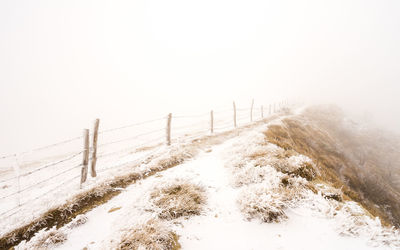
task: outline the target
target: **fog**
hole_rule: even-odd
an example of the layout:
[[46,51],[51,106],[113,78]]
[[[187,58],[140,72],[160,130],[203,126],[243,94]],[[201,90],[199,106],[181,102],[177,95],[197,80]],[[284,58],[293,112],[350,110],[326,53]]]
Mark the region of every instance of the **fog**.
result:
[[83,128],[91,128],[94,118],[101,118],[101,128],[110,128],[165,115],[170,112],[178,114],[194,114],[220,108],[230,108],[234,99],[239,107],[249,107],[253,97],[257,106],[283,100],[302,100],[318,103],[334,103],[346,109],[350,113],[390,130],[400,132],[399,100],[400,88],[400,1],[380,1],[358,0],[315,1],[209,0],[196,1],[188,0],[85,1],[35,0],[1,0],[0,8],[0,155],[22,151],[81,135]]

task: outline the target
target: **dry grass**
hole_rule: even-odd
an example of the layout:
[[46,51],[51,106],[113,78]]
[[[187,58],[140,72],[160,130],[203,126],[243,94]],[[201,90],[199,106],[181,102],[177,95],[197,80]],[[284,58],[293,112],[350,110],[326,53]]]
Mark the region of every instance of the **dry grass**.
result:
[[178,241],[178,237],[175,233],[168,230],[163,224],[156,220],[152,219],[145,224],[137,227],[131,230],[124,234],[120,243],[117,248],[119,250],[144,249],[149,250],[177,250],[181,248],[181,247]]
[[[58,228],[71,222],[76,217],[81,214],[85,213],[100,205],[105,203],[112,198],[119,194],[121,191],[114,188],[125,188],[138,180],[146,178],[166,169],[173,167],[194,156],[197,152],[193,146],[189,146],[179,151],[177,150],[171,151],[170,156],[159,160],[145,172],[133,172],[123,176],[120,176],[108,182],[89,190],[74,197],[61,206],[51,209],[35,220],[24,226],[16,229],[0,238],[0,249],[8,249],[18,244],[22,241],[31,239],[35,233],[43,229],[48,229],[54,226]],[[146,160],[151,162],[151,158]]]
[[[192,157],[202,148],[222,143],[228,139],[237,135],[242,131],[257,126],[262,123],[266,122],[276,117],[271,117],[231,131],[219,133],[211,136],[208,135],[198,139],[193,140],[189,145],[180,145],[180,149],[185,150],[185,153],[171,150],[171,158],[160,159],[157,163],[153,164],[148,171],[139,173],[135,172],[116,178],[102,187],[97,187],[75,197],[61,205],[48,211],[36,219],[29,223],[13,230],[6,234],[1,236],[0,241],[0,249],[9,249],[18,244],[24,240],[29,240],[38,232],[43,229],[48,229],[54,226],[60,227],[69,223],[78,215],[87,212],[101,204],[103,204],[121,192],[114,188],[123,188],[135,182],[136,180],[145,178],[159,172],[175,166]],[[146,164],[150,163],[156,156],[150,156],[142,162]],[[132,166],[133,170],[137,166]]]
[[[374,216],[379,216],[386,225],[400,226],[400,192],[389,182],[390,178],[384,171],[386,166],[383,160],[387,154],[385,150],[376,148],[376,138],[365,132],[357,133],[346,125],[342,116],[337,110],[310,109],[301,116],[283,120],[281,125],[274,125],[269,127],[265,134],[269,142],[273,143],[287,150],[293,150],[309,157],[316,163],[320,175],[316,179],[329,184],[334,187],[342,190],[344,194],[343,199],[350,199],[360,203]],[[310,180],[307,167],[296,174],[303,175]],[[390,150],[384,143],[378,144],[385,149]],[[340,199],[335,196],[329,198]]]
[[194,215],[200,215],[202,208],[206,201],[206,197],[204,193],[204,188],[187,182],[181,182],[179,183],[172,184],[165,187],[154,190],[151,194],[151,198],[154,205],[160,209],[159,216],[161,219],[165,219],[169,220],[174,219],[181,217],[188,217]]
[[275,188],[267,188],[260,186],[255,186],[249,187],[240,195],[239,200],[239,205],[241,210],[246,216],[248,220],[257,219],[267,223],[278,223],[287,219],[288,218],[285,212],[285,209],[290,206],[303,197],[302,193],[303,189],[296,187],[288,187],[283,185]]
[[38,232],[38,233],[32,242],[23,242],[21,248],[26,249],[42,249],[40,250],[52,249],[56,247],[58,245],[60,245],[67,240],[67,235],[64,233],[59,231],[54,228],[51,229],[46,231],[43,231],[45,230]]

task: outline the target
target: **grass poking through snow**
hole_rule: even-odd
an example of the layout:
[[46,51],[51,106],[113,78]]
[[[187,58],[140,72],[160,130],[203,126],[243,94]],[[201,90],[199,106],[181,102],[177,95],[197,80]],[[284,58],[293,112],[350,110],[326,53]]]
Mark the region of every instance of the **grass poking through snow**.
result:
[[178,237],[175,233],[170,231],[164,224],[156,219],[151,219],[144,224],[140,225],[133,229],[128,231],[123,235],[120,243],[117,248],[119,250],[144,249],[149,250],[175,250],[180,249],[180,245],[178,241]]
[[175,219],[181,217],[186,217],[194,215],[200,215],[202,208],[206,201],[206,197],[204,193],[204,189],[200,186],[186,182],[177,182],[161,188],[158,188],[151,193],[151,199],[153,203],[159,210],[158,216],[162,219],[166,219],[168,220]]

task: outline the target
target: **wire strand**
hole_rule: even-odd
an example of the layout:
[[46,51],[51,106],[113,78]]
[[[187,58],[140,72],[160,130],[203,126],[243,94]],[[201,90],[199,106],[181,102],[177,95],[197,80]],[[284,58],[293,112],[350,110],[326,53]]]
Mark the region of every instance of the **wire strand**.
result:
[[35,186],[37,186],[50,180],[55,177],[57,177],[65,173],[70,171],[83,165],[84,164],[80,164],[75,166],[71,168],[70,168],[48,178],[38,182],[23,189],[13,193],[7,195],[2,197],[0,197],[0,199],[3,199],[14,195],[17,194],[21,193]]
[[160,117],[162,118],[158,118],[141,122],[136,123],[127,125],[126,126],[116,127],[118,128],[113,128],[105,130],[99,131],[98,134],[103,134],[116,131],[119,130],[128,128],[133,127],[150,123],[162,120],[167,118],[165,117]]
[[8,179],[2,180],[0,180],[0,183],[3,183],[11,180],[16,179],[20,177],[24,177],[34,173],[52,166],[58,165],[59,164],[70,160],[82,154],[85,151],[81,151],[67,158],[65,158],[56,162],[53,162],[43,166],[31,171],[25,173],[18,176],[15,176]]
[[147,135],[162,131],[165,129],[156,129],[158,130],[154,130],[144,133],[123,139],[118,140],[106,143],[99,145],[98,144],[98,148],[99,148],[110,145],[131,140]]

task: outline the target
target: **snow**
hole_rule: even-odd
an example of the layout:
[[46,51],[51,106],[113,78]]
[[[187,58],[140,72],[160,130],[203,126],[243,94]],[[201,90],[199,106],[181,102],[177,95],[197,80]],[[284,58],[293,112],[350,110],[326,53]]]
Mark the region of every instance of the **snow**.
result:
[[[310,191],[303,193],[303,198],[288,205],[285,211],[287,218],[279,223],[263,223],[258,219],[248,220],[239,206],[258,188],[269,189],[277,186],[283,174],[268,166],[256,168],[253,161],[248,161],[241,170],[235,168],[243,162],[244,157],[258,150],[280,150],[274,144],[258,145],[263,139],[262,131],[266,129],[267,123],[257,127],[241,132],[239,136],[232,138],[221,144],[206,148],[198,156],[181,164],[128,186],[123,192],[106,203],[93,209],[84,215],[88,222],[72,229],[68,224],[59,229],[67,235],[67,241],[53,247],[58,249],[111,249],[117,246],[124,232],[157,216],[156,210],[150,201],[149,195],[155,188],[179,181],[187,181],[202,186],[206,190],[207,202],[201,215],[169,221],[163,221],[170,229],[178,234],[182,249],[325,249],[392,249],[400,246],[398,232],[382,228],[379,221],[368,217],[362,209],[354,202],[345,202],[342,209],[336,209],[340,206],[339,202],[324,199],[321,194],[315,194]],[[307,157],[299,155],[290,157],[290,164],[299,164],[310,161]],[[29,243],[23,242],[15,249],[24,249],[37,240],[36,235]],[[305,179],[299,178],[296,183],[301,186]],[[241,184],[237,184],[237,178],[244,180]],[[270,199],[270,197],[254,197],[262,199]],[[353,220],[356,213],[358,221]],[[261,171],[263,178],[259,178]]]

